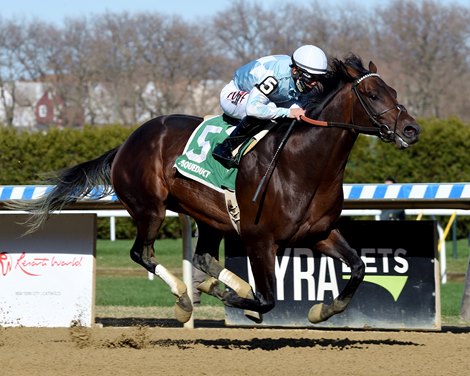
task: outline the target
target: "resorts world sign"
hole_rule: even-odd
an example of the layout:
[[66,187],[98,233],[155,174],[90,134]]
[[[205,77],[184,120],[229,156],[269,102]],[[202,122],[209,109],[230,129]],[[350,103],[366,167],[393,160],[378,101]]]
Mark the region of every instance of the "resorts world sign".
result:
[[[313,325],[307,320],[307,314],[312,305],[318,302],[329,302],[338,295],[350,276],[350,270],[346,265],[312,251],[307,244],[303,247],[287,248],[277,257],[276,270],[276,307],[270,312],[264,315],[262,326],[298,326],[400,329],[428,329],[432,330],[440,328],[439,284],[436,254],[437,232],[436,223],[432,221],[345,221],[339,228],[350,244],[360,255],[366,266],[366,274],[363,282],[345,312],[334,316],[327,321]],[[240,256],[238,252],[239,243],[233,239],[226,239],[226,266],[254,284],[246,256]],[[226,308],[226,325],[256,325],[243,316],[243,311]]]
[[94,323],[94,289],[96,216],[92,214],[68,214],[52,215],[43,228],[32,234],[23,236],[26,227],[21,225],[29,216],[21,214],[17,215],[11,214],[0,216],[0,326],[23,326],[68,327],[75,324],[90,326]]

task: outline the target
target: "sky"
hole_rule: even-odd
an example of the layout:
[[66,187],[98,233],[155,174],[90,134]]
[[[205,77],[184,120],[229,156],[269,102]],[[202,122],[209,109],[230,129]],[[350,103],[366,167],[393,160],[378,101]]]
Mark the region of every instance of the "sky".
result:
[[[69,17],[86,16],[100,14],[107,11],[114,12],[128,11],[129,13],[151,11],[172,15],[178,15],[188,19],[207,16],[211,16],[220,11],[228,8],[231,4],[231,0],[1,0],[0,15],[4,18],[36,18],[46,21],[60,24],[65,18]],[[365,6],[375,6],[374,4],[384,4],[384,1],[370,0],[332,0],[336,3],[353,3]],[[312,0],[296,0],[297,4],[309,4]],[[454,2],[462,4],[469,0],[453,0]],[[274,4],[280,3],[279,0],[270,0]],[[267,0],[263,0],[261,4],[267,4]],[[441,1],[445,3],[449,1]]]
[[34,17],[42,20],[56,23],[60,23],[64,18],[68,17],[87,16],[105,13],[106,11],[115,12],[127,11],[131,13],[146,12],[146,11],[157,12],[172,15],[179,15],[186,18],[210,16],[230,6],[231,0],[1,0],[0,15],[4,18],[26,17],[27,18]]
[[[66,17],[70,18],[100,14],[107,12],[118,12],[127,11],[131,13],[136,13],[149,11],[172,15],[178,15],[188,20],[213,15],[218,12],[227,9],[231,4],[232,0],[0,0],[0,17],[5,18],[37,18],[44,21],[60,24]],[[364,7],[371,6],[384,5],[388,0],[327,0],[331,3],[343,4],[352,3]],[[468,0],[441,0],[440,4],[451,3],[468,5]],[[265,7],[269,3],[278,4],[280,0],[260,1]],[[295,0],[296,4],[310,4],[312,0]]]

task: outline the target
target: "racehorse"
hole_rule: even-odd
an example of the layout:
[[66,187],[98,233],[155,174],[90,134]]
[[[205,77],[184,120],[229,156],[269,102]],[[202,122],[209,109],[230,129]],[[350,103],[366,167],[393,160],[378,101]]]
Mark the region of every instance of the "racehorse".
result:
[[[351,270],[351,278],[331,304],[318,303],[309,310],[308,319],[313,323],[321,322],[345,309],[364,277],[365,266],[355,250],[351,248],[335,226],[342,210],[343,200],[343,176],[350,152],[359,134],[364,133],[374,135],[403,149],[417,142],[420,130],[415,120],[397,100],[397,94],[377,73],[377,68],[371,61],[367,70],[358,56],[351,55],[343,60],[332,59],[321,98],[307,97],[306,117],[289,127],[292,119],[281,121],[241,160],[236,181],[236,195],[240,212],[240,226],[239,235],[250,261],[257,292],[245,281],[218,263],[219,245],[225,234],[235,232],[227,211],[223,194],[176,172],[175,165],[193,131],[203,120],[199,117],[184,115],[161,116],[148,121],[135,130],[123,144],[94,159],[64,170],[52,182],[55,186],[50,193],[31,202],[15,202],[13,206],[32,212],[32,227],[36,228],[45,221],[50,213],[88,194],[98,185],[105,185],[104,195],[113,190],[136,223],[137,235],[129,254],[133,260],[166,282],[177,299],[175,306],[176,318],[183,323],[190,319],[193,308],[184,283],[157,261],[154,244],[167,209],[188,215],[195,220],[200,233],[192,264],[213,278],[202,289],[222,300],[225,305],[242,309],[255,321],[260,322],[263,315],[275,306],[274,283],[275,259],[278,250],[301,241],[322,253],[347,264]],[[259,179],[265,173],[288,128],[292,130],[266,182],[261,196],[254,203],[252,199],[258,187]],[[218,280],[230,288],[219,289]],[[309,121],[313,115],[317,121]]]

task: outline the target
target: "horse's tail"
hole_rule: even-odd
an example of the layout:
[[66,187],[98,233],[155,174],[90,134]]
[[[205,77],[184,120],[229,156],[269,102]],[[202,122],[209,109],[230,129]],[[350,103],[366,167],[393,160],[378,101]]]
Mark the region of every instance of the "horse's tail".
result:
[[111,166],[119,148],[118,146],[97,158],[60,171],[56,174],[48,178],[45,183],[54,187],[47,193],[37,199],[29,200],[12,200],[6,203],[6,207],[13,210],[29,211],[32,215],[26,222],[29,228],[26,233],[32,233],[41,227],[53,211],[59,211],[69,204],[75,203],[79,199],[89,195],[96,188],[100,186],[99,194],[93,194],[93,198],[100,199],[110,194],[113,190],[111,182]]

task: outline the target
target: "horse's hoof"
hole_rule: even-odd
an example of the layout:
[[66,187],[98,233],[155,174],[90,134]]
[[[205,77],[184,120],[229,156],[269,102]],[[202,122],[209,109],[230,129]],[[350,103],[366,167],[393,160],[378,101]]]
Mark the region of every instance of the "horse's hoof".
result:
[[193,311],[193,307],[190,299],[186,291],[182,296],[179,297],[175,304],[175,317],[180,323],[184,323],[188,322],[191,317]]
[[308,320],[313,324],[321,322],[325,320],[322,316],[322,310],[323,312],[325,305],[322,303],[321,303],[314,305],[309,311],[308,316]]
[[244,310],[244,313],[247,318],[258,324],[262,323],[263,319],[261,314],[259,312],[248,310]]

